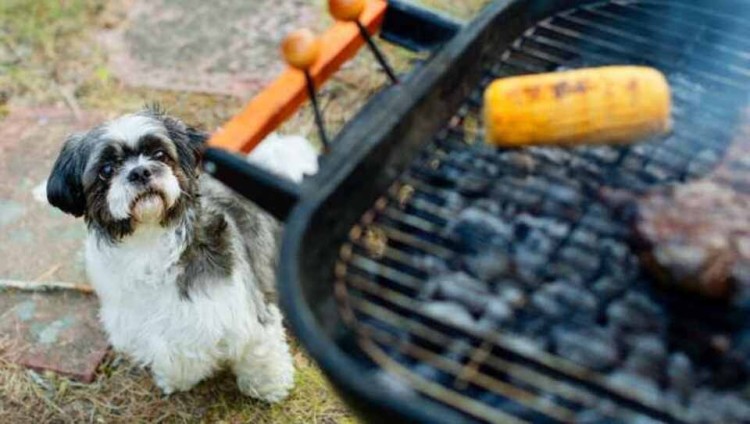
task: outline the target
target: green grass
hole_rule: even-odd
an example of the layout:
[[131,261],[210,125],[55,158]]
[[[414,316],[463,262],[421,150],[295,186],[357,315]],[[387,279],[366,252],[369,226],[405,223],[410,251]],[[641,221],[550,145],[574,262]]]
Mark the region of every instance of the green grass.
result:
[[[0,119],[15,107],[42,107],[62,104],[73,110],[95,110],[110,115],[136,110],[146,103],[160,102],[172,113],[195,125],[210,129],[227,120],[242,105],[242,101],[233,97],[127,87],[115,78],[108,66],[106,54],[94,39],[96,31],[122,24],[127,1],[85,0],[0,0]],[[0,362],[0,423],[93,422],[182,422],[267,423],[347,423],[355,420],[332,390],[320,372],[299,348],[295,347],[295,360],[297,368],[296,387],[290,399],[278,405],[270,406],[241,397],[230,374],[224,374],[203,383],[192,391],[166,398],[160,395],[147,373],[113,354],[100,367],[96,381],[86,386],[50,373],[40,376],[11,364]],[[320,94],[330,132],[335,133],[386,82],[368,52],[364,51],[328,83]],[[423,0],[426,4],[448,11],[450,15],[466,18],[475,13],[488,0]],[[310,108],[306,106],[281,128],[313,139],[317,137]],[[406,71],[416,56],[384,44],[384,50],[398,70]]]

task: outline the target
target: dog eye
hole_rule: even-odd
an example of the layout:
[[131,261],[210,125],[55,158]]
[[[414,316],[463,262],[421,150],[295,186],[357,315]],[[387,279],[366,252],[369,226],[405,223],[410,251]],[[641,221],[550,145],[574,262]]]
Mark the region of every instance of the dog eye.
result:
[[151,156],[156,160],[162,161],[166,159],[166,153],[162,150],[158,150]]
[[99,173],[99,177],[103,180],[107,180],[112,177],[112,176],[114,172],[114,167],[110,164],[104,164],[100,169]]

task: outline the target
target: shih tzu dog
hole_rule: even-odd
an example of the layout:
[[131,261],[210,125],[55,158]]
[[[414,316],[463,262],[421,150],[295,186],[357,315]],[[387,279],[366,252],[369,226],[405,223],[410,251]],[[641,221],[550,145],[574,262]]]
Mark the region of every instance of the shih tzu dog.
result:
[[64,145],[47,182],[48,202],[65,212],[85,219],[88,229],[86,260],[87,274],[101,301],[100,318],[114,348],[150,368],[157,384],[166,394],[189,389],[224,365],[231,366],[243,394],[274,403],[285,398],[293,386],[294,368],[274,290],[274,272],[279,224],[250,202],[242,201],[217,182],[199,172],[199,148],[206,136],[154,107],[104,123],[88,132],[71,135]]

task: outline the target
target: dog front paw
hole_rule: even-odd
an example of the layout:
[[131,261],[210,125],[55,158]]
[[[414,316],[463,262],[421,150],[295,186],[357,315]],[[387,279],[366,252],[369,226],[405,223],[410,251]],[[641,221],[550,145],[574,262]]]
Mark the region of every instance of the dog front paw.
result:
[[238,388],[245,395],[271,403],[279,402],[287,398],[294,385],[294,366],[291,356],[285,348],[276,356],[271,356],[262,361],[247,361],[239,366],[235,366]]
[[157,373],[153,374],[155,384],[161,391],[164,395],[168,396],[172,394],[176,391],[175,388],[168,378],[163,375]]
[[151,365],[152,373],[155,383],[166,396],[176,392],[182,392],[190,390],[204,379],[212,374],[216,367],[215,363],[209,359],[198,360],[181,358],[180,360],[166,361],[156,364]]
[[283,376],[279,375],[273,376],[261,374],[253,376],[249,375],[245,375],[238,377],[237,382],[239,390],[245,395],[270,403],[277,403],[282,401],[288,397],[294,385],[293,369],[292,372]]

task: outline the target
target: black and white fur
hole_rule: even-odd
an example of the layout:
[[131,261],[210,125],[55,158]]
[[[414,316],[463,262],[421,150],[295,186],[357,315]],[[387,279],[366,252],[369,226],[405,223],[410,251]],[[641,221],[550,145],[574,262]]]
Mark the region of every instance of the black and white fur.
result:
[[87,132],[73,135],[66,142],[47,183],[48,202],[65,212],[84,218],[89,230],[86,248],[87,274],[101,301],[100,316],[113,347],[152,369],[157,385],[166,393],[187,390],[227,363],[236,375],[239,389],[247,395],[271,402],[283,400],[293,386],[294,369],[274,291],[274,272],[278,225],[272,218],[250,203],[240,200],[209,177],[199,173],[199,145],[205,141],[204,135],[154,108],[107,122]]

